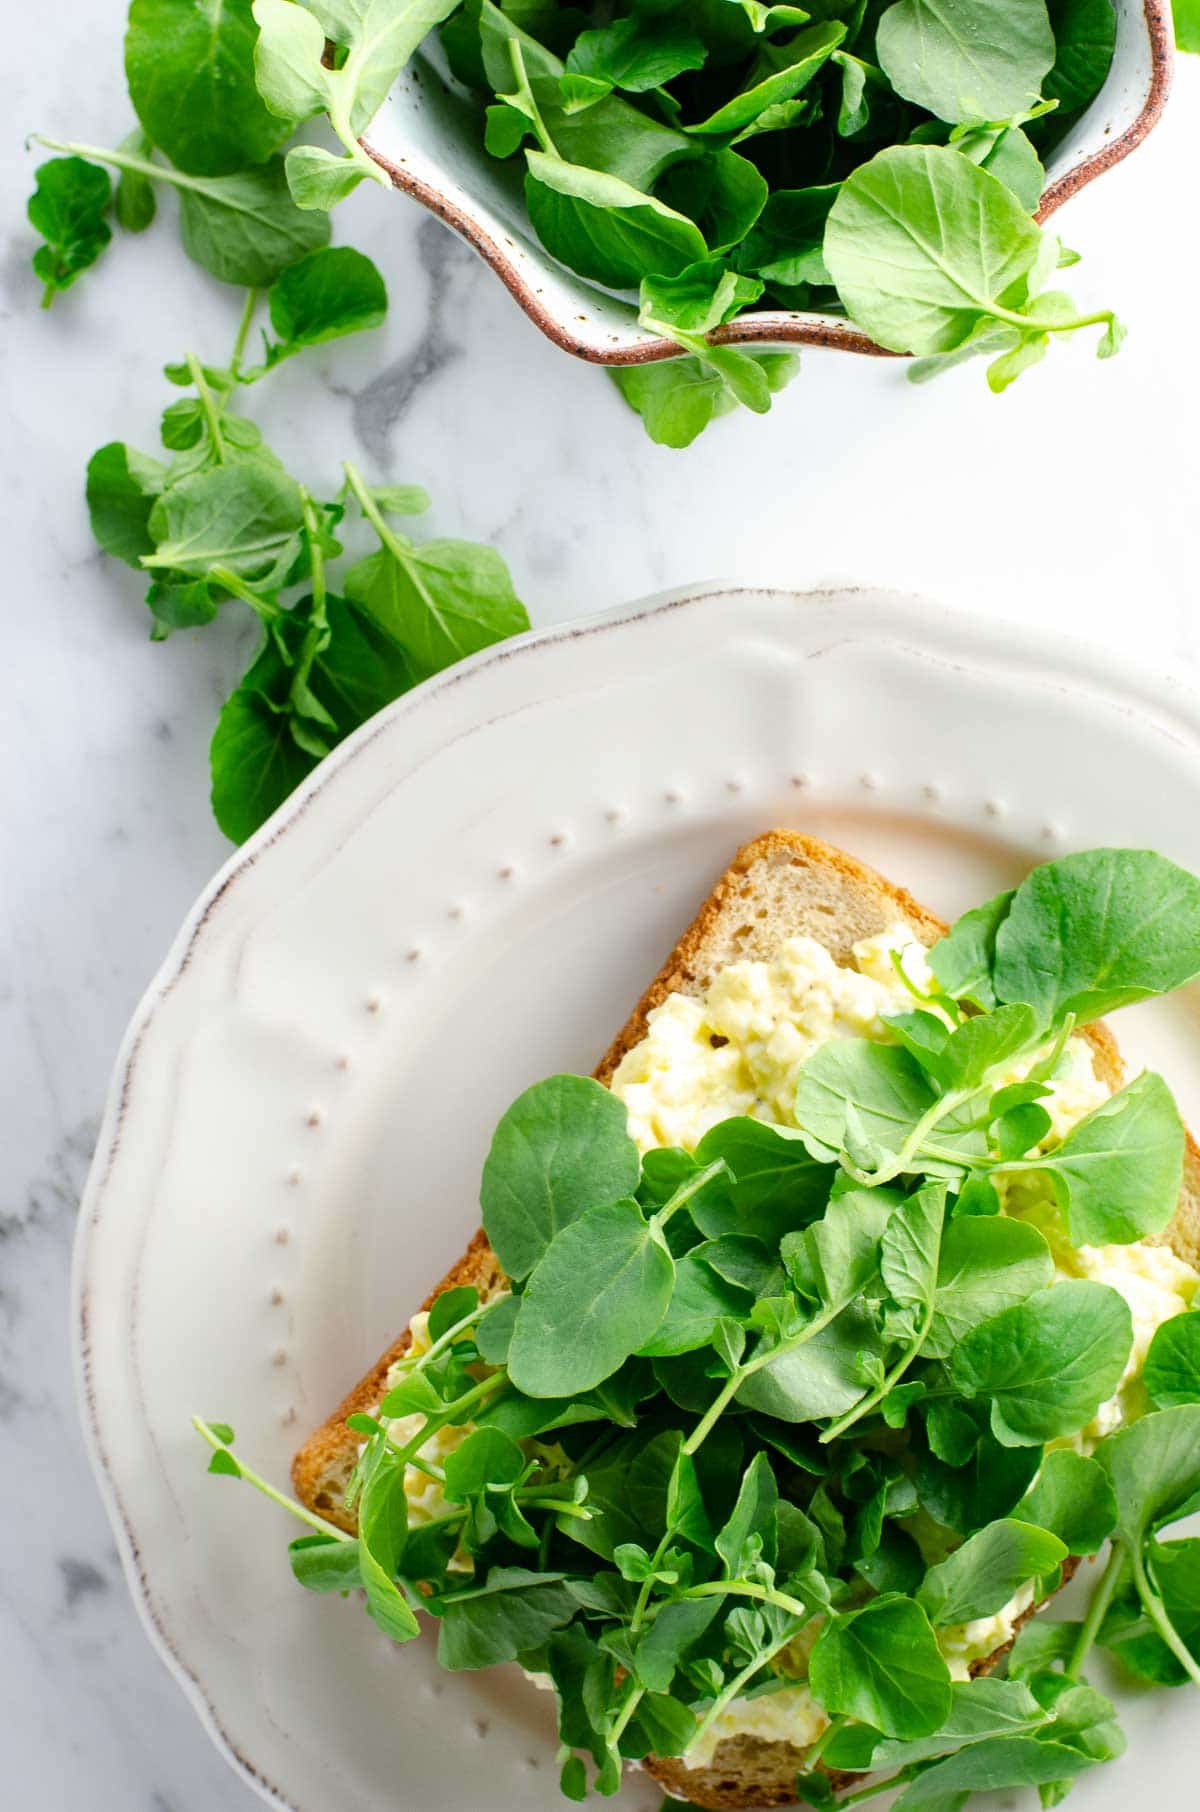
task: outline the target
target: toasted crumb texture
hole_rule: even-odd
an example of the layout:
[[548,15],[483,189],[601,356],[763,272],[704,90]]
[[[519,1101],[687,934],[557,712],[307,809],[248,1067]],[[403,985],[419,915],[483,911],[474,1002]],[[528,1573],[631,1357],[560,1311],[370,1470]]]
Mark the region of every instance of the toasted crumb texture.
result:
[[[648,1013],[671,993],[702,994],[719,971],[736,960],[770,960],[787,937],[809,935],[824,944],[839,963],[850,962],[854,944],[902,920],[926,946],[945,933],[947,924],[905,892],[847,853],[799,833],[775,829],[743,847],[721,877],[593,1073],[607,1084],[624,1055],[645,1036]],[[804,1751],[786,1743],[747,1736],[723,1740],[709,1768],[687,1769],[678,1758],[648,1758],[642,1766],[669,1794],[706,1809],[767,1808],[795,1804],[794,1778],[804,1761]],[[389,1368],[410,1344],[407,1329],[296,1454],[291,1475],[299,1500],[352,1534],[357,1524],[342,1502],[358,1450],[358,1437],[344,1426],[348,1414],[375,1409],[382,1397]],[[1183,1189],[1176,1219],[1158,1241],[1200,1269],[1200,1152],[1189,1132]],[[423,1306],[427,1309],[444,1288],[475,1283],[485,1297],[505,1284],[498,1264],[481,1230]],[[1097,1073],[1112,1091],[1120,1087],[1125,1077],[1119,1050],[1107,1026],[1100,1022],[1083,1030],[1093,1049]],[[972,1665],[972,1674],[988,1672],[1007,1649]],[[855,1777],[834,1777],[839,1788]]]

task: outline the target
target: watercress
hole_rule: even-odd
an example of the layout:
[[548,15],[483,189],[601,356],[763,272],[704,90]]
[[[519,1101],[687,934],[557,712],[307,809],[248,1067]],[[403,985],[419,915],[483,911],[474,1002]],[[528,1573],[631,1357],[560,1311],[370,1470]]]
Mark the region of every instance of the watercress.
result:
[[683,358],[613,369],[610,375],[656,441],[679,448],[738,404],[761,414],[796,369],[796,358],[723,345],[716,330],[754,306],[846,317],[889,349],[922,355],[915,377],[975,352],[990,352],[989,383],[1000,390],[1045,354],[1054,337],[1097,324],[1103,357],[1117,351],[1123,331],[1109,311],[1080,311],[1048,281],[1067,256],[1034,219],[1045,183],[1043,160],[1105,84],[1116,40],[1112,1],[892,0],[865,8],[858,0],[830,0],[814,10],[742,0],[571,8],[478,0],[363,0],[335,9],[318,0],[255,0],[257,82],[269,108],[290,125],[325,112],[342,151],[299,145],[287,152],[288,182],[301,208],[331,207],[363,179],[389,180],[358,141],[392,82],[431,26],[440,25],[440,53],[476,111],[484,147],[522,182],[529,225],[552,256],[591,283],[638,294],[640,324],[679,347]]
[[[377,1413],[351,1419],[364,1444],[348,1497],[360,1505],[357,1542],[297,1505],[309,1528],[290,1553],[296,1577],[316,1591],[364,1589],[368,1614],[399,1641],[425,1612],[440,1622],[439,1657],[453,1670],[515,1660],[556,1687],[564,1793],[616,1792],[624,1759],[687,1754],[739,1700],[803,1684],[825,1720],[796,1783],[806,1804],[831,1805],[830,1769],[871,1774],[851,1803],[898,1790],[897,1806],[939,1812],[977,1790],[1033,1785],[1054,1805],[1077,1775],[1122,1753],[1112,1705],[1083,1678],[1089,1652],[1100,1641],[1144,1680],[1200,1680],[1200,1541],[1162,1533],[1200,1504],[1200,1351],[1184,1301],[1153,1337],[1139,1386],[1129,1373],[1134,1328],[1125,1296],[1104,1282],[1061,1276],[1052,1255],[1095,1237],[1120,1245],[1163,1226],[1163,1197],[1178,1184],[1178,1117],[1161,1080],[1143,1077],[1063,1135],[1044,1106],[1073,1062],[1075,1017],[1098,1001],[1142,999],[1190,977],[1200,957],[1192,926],[1195,880],[1143,851],[1102,851],[1052,864],[960,922],[930,954],[934,981],[873,1040],[835,1039],[799,1067],[793,1126],[727,1119],[686,1150],[637,1151],[619,1099],[587,1078],[558,1075],[525,1090],[500,1121],[483,1171],[483,1223],[510,1285],[489,1303],[464,1286],[436,1300],[421,1351],[397,1362]],[[1022,1630],[1004,1679],[952,1680],[972,1627],[1050,1596],[1072,1557],[1091,1555],[1113,1542],[1083,1619]],[[283,1498],[233,1455],[231,1429],[203,1424],[215,1468]],[[435,1463],[430,1438],[451,1428],[460,1439]],[[414,1479],[421,1486],[421,1516],[405,1514]],[[1129,1115],[1137,1137],[1113,1134]]]

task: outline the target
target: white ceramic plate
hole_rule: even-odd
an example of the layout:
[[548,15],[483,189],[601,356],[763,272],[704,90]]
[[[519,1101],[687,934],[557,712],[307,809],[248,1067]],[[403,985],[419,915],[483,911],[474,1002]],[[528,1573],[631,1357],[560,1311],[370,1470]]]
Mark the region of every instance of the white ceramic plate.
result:
[[[590,1068],[738,842],[774,824],[801,827],[846,845],[949,915],[1011,881],[1034,860],[1096,842],[1148,844],[1200,869],[1200,702],[1177,686],[1131,677],[1125,661],[984,626],[895,595],[714,589],[605,616],[487,653],[403,700],[353,738],[218,877],[185,925],[126,1038],[82,1215],[74,1306],[86,1426],[131,1583],[154,1641],[230,1759],[269,1799],[304,1812],[547,1812],[558,1805],[550,1704],[514,1674],[437,1676],[430,1643],[393,1649],[352,1602],[311,1597],[293,1585],[283,1549],[293,1526],[243,1486],[207,1477],[191,1413],[232,1421],[243,1453],[282,1484],[294,1446],[395,1334],[475,1228],[478,1171],[492,1124],[516,1091],[547,1071]],[[1125,1697],[1135,1758],[1078,1789],[1079,1812],[1126,1812],[1130,1782],[1165,1806],[1185,1804],[1196,1707],[1183,1694]],[[1200,1113],[1196,996],[1122,1016],[1128,1054],[1164,1063],[1193,1121]],[[634,1778],[624,1803],[649,1808],[658,1795]]]

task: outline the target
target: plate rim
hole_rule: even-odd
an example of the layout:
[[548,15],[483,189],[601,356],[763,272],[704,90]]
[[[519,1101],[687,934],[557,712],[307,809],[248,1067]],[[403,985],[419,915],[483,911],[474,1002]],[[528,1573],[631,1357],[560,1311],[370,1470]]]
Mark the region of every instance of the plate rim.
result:
[[90,1338],[95,1281],[90,1267],[104,1216],[105,1197],[131,1113],[138,1056],[160,1010],[193,962],[213,914],[241,878],[252,874],[263,855],[294,830],[336,785],[339,775],[406,719],[512,660],[695,608],[767,598],[801,609],[834,604],[876,614],[869,632],[858,622],[858,638],[915,649],[944,660],[1002,658],[1009,671],[1089,686],[1176,740],[1200,739],[1200,687],[1115,646],[1091,644],[1056,630],[1032,629],[992,616],[974,617],[922,595],[864,583],[808,587],[713,580],[659,591],[634,601],[522,634],[479,652],[395,700],[331,753],[251,839],[232,852],[194,902],[130,1017],[114,1062],[96,1146],[81,1200],[73,1246],[69,1291],[71,1361],[84,1444],[137,1613],[155,1652],[179,1685],[217,1749],[237,1774],[267,1802],[288,1812],[303,1811],[240,1750],[199,1677],[178,1647],[167,1607],[160,1602],[144,1569],[134,1515],[122,1496],[101,1435]]

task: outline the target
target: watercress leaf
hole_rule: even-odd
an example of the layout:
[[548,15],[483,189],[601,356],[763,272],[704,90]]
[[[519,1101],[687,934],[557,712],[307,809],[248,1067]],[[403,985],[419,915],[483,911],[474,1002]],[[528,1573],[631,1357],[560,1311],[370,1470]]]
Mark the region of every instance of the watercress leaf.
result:
[[[1168,1647],[1142,1607],[1127,1568],[1099,1631],[1098,1640],[1113,1652],[1138,1677],[1156,1684],[1183,1685],[1191,1678],[1178,1658]],[[1152,1550],[1153,1581],[1173,1626],[1192,1655],[1200,1660],[1200,1537],[1155,1544]]]
[[[122,229],[135,233],[145,231],[155,218],[157,204],[153,181],[138,169],[119,169],[114,196],[114,214]],[[143,130],[137,126],[120,142],[120,150],[144,161],[150,158],[153,147]]]
[[815,1698],[831,1716],[844,1715],[863,1721],[888,1736],[909,1739],[929,1735],[945,1721],[952,1704],[949,1670],[924,1611],[910,1598],[883,1595],[860,1609],[831,1617],[823,1625],[810,1657],[809,1682]]
[[[883,1188],[844,1191],[830,1200],[821,1219],[799,1237],[810,1256],[810,1265],[825,1303],[852,1302],[880,1271],[881,1241],[892,1215],[904,1201],[899,1192]],[[788,1236],[780,1250],[796,1283],[802,1278],[788,1249],[793,1236]]]
[[389,485],[369,487],[371,498],[384,515],[414,516],[426,513],[432,505],[430,496],[423,486],[415,485]]
[[921,1764],[933,1758],[954,1753],[988,1737],[1029,1733],[1047,1725],[1047,1714],[1025,1684],[984,1675],[976,1679],[954,1682],[951,1689],[951,1708],[943,1724],[932,1735],[908,1741],[880,1738],[878,1732],[860,1732],[851,1727],[839,1732],[824,1753],[829,1767],[863,1769],[881,1773]]
[[822,251],[826,220],[841,185],[832,183],[805,188],[773,190],[753,230],[747,234],[735,255],[739,268],[756,273],[769,283],[790,287],[806,283],[825,285],[830,282]]
[[[749,233],[767,205],[770,192],[766,179],[750,160],[728,147],[708,149],[703,157],[683,160],[669,167],[658,186],[660,198],[695,221],[711,251],[719,256],[733,251]],[[737,267],[749,269],[740,258]]]
[[1073,1555],[1094,1554],[1111,1535],[1117,1520],[1116,1500],[1105,1472],[1095,1460],[1065,1449],[1048,1452],[1033,1484],[1013,1512],[1014,1517],[1055,1533]]
[[860,1305],[852,1304],[812,1338],[795,1350],[786,1350],[743,1381],[737,1392],[737,1402],[784,1422],[806,1422],[843,1413],[860,1399],[864,1389],[862,1356],[878,1347],[878,1335],[874,1321]]
[[98,449],[87,463],[86,496],[93,537],[106,552],[140,570],[142,557],[154,553],[154,543],[149,530],[149,521],[154,502],[166,481],[166,467],[123,443],[113,441]]
[[640,1168],[638,1149],[628,1135],[626,1109],[610,1091],[590,1078],[562,1075],[539,1082],[518,1096],[499,1122],[482,1172],[481,1195],[484,1229],[508,1277],[521,1281],[532,1271],[561,1229],[590,1209],[628,1197],[637,1185]]
[[616,289],[636,288],[647,274],[674,275],[708,255],[704,239],[694,222],[621,178],[530,149],[527,153],[526,200],[532,225],[549,253],[584,277]]
[[635,1670],[640,1684],[655,1692],[667,1691],[681,1662],[688,1650],[703,1635],[721,1608],[721,1600],[715,1596],[702,1599],[683,1600],[663,1605],[635,1652]]
[[276,810],[316,765],[316,758],[302,750],[291,733],[288,715],[275,701],[286,695],[292,677],[274,642],[269,639],[221,710],[210,748],[213,812],[221,829],[233,842],[243,842]]
[[828,21],[803,29],[784,42],[765,41],[740,91],[703,120],[688,128],[694,135],[712,137],[745,135],[770,110],[795,99],[809,84],[847,34],[844,22]]
[[1003,1112],[992,1124],[993,1137],[997,1153],[1003,1159],[1008,1160],[1020,1158],[1045,1141],[1052,1130],[1053,1124],[1049,1113],[1038,1103],[1022,1103]]
[[1066,1662],[1074,1652],[1081,1626],[1077,1621],[1049,1622],[1045,1616],[1040,1615],[1024,1624],[1017,1634],[1006,1663],[1007,1678],[1014,1681],[1034,1680],[1041,1687],[1044,1677],[1060,1662]]
[[658,120],[614,93],[579,112],[567,112],[562,93],[563,63],[553,51],[520,28],[515,19],[488,0],[480,8],[480,47],[488,84],[499,94],[511,91],[518,52],[534,103],[559,156],[568,163],[604,171],[645,192],[651,189],[668,166],[683,158],[702,156],[702,148],[682,132]]
[[1131,1549],[1140,1546],[1147,1532],[1179,1519],[1200,1504],[1200,1404],[1186,1404],[1158,1410],[1117,1430],[1097,1447],[1095,1457],[1107,1473],[1115,1493],[1118,1515],[1117,1532]]
[[1200,1311],[1187,1314],[1179,1314],[1162,1324],[1156,1331],[1149,1347],[1142,1375],[1142,1381],[1155,1408],[1166,1408],[1184,1404],[1200,1403]]
[[[826,1162],[844,1149],[848,1136],[863,1141],[876,1153],[897,1154],[911,1131],[938,1098],[934,1085],[918,1061],[904,1048],[863,1039],[836,1039],[820,1047],[800,1068],[794,1114],[812,1157]],[[964,1163],[985,1150],[981,1133],[951,1112],[938,1126],[935,1139],[940,1149],[961,1150]],[[960,1173],[955,1163],[921,1154],[909,1168],[936,1177],[955,1177]]]
[[[269,287],[286,267],[328,242],[330,229],[326,216],[297,207],[289,191],[283,158],[274,156],[261,166],[228,176],[180,178],[180,233],[186,253],[218,279],[240,287],[261,288]],[[291,0],[286,1],[292,11],[303,10]]]
[[461,1285],[442,1291],[435,1300],[429,1312],[427,1329],[430,1341],[435,1342],[465,1318],[474,1314],[479,1304],[479,1292],[474,1285]]
[[293,145],[285,155],[285,172],[289,193],[297,208],[303,211],[329,211],[350,195],[370,174],[364,164],[334,153],[321,145]]
[[1049,14],[1056,44],[1055,62],[1042,83],[1043,97],[1058,101],[1057,116],[1050,116],[1057,126],[1059,116],[1085,108],[1100,92],[1111,68],[1116,41],[1116,12],[1111,0],[1049,0]]
[[1128,1243],[1165,1229],[1176,1212],[1182,1179],[1186,1137],[1178,1109],[1167,1085],[1157,1074],[1146,1072],[1079,1122],[1061,1143],[1049,1153],[1025,1160],[1022,1167],[1038,1170],[1050,1177],[1066,1216],[1071,1243],[1076,1246]]
[[755,1559],[762,1558],[769,1565],[774,1565],[777,1549],[777,1520],[778,1490],[770,1459],[765,1451],[759,1451],[745,1472],[733,1510],[715,1538],[716,1551],[725,1565],[725,1577],[738,1578]]
[[650,1356],[663,1356],[688,1352],[711,1343],[722,1318],[745,1316],[752,1305],[752,1299],[746,1291],[729,1283],[710,1269],[704,1258],[705,1248],[701,1245],[677,1260],[675,1286],[667,1313],[651,1338],[640,1350]]
[[897,1207],[888,1218],[881,1240],[881,1274],[893,1301],[901,1307],[924,1313],[931,1308],[938,1274],[939,1250],[945,1211],[946,1188],[940,1184],[925,1187]]
[[443,1398],[428,1373],[417,1370],[402,1378],[387,1390],[380,1407],[380,1413],[387,1418],[403,1416],[414,1413],[435,1413],[443,1408]]
[[979,1408],[963,1410],[977,1419],[978,1439],[965,1460],[955,1459],[948,1464],[931,1454],[918,1453],[916,1483],[920,1505],[938,1522],[965,1535],[1012,1511],[1034,1479],[1042,1459],[1041,1447],[1007,1447],[996,1440]]
[[650,1753],[665,1757],[681,1755],[696,1734],[696,1718],[692,1710],[665,1693],[648,1692],[640,1699],[637,1711],[621,1741],[620,1750],[623,1756],[636,1759]]
[[934,1626],[942,1626],[965,1623],[993,1615],[1007,1603],[1021,1586],[1054,1570],[1068,1554],[1067,1546],[1052,1532],[1012,1518],[1002,1518],[977,1531],[943,1561],[930,1568],[915,1596]]
[[132,0],[125,42],[125,71],[131,100],[147,136],[182,171],[202,175],[229,175],[266,160],[288,134],[288,125],[267,109],[255,86],[254,47],[258,35],[249,0]]
[[1038,1293],[974,1326],[959,1343],[949,1359],[950,1380],[964,1396],[990,1399],[992,1431],[1004,1445],[1036,1445],[1080,1429],[1119,1385],[1132,1344],[1132,1318],[1123,1297],[1107,1286],[1086,1280],[1066,1280]]
[[446,1456],[444,1492],[448,1502],[461,1504],[490,1487],[510,1487],[520,1479],[525,1469],[525,1456],[516,1442],[496,1427],[484,1427],[476,1430]]
[[280,342],[268,350],[269,363],[293,350],[380,325],[387,312],[387,294],[383,279],[371,259],[350,247],[324,247],[308,254],[282,272],[273,285],[268,298],[271,322]]
[[933,1323],[922,1350],[927,1357],[947,1359],[971,1327],[1047,1287],[1054,1278],[1054,1261],[1044,1238],[1032,1224],[1001,1216],[987,1217],[968,1215],[953,1219],[946,1226],[939,1257]]
[[112,238],[106,216],[111,200],[111,183],[106,171],[76,156],[50,158],[37,167],[35,189],[27,204],[27,219],[46,242],[33,253],[33,271],[43,284],[43,306],[49,306],[55,294],[70,287],[99,256]]
[[390,533],[386,547],[351,566],[343,581],[346,595],[365,609],[408,654],[419,677],[428,677],[468,655],[530,627],[527,612],[513,590],[510,574],[501,556],[491,547],[458,540],[435,540],[416,547],[405,538]]
[[[608,368],[609,375],[629,405],[640,415],[650,439],[673,448],[687,447],[715,419],[736,408],[737,400],[716,367],[695,357],[684,357],[633,366]],[[799,371],[798,356],[785,353],[749,353],[764,375],[769,393],[777,392]]]
[[562,1629],[575,1614],[577,1603],[560,1575],[531,1572],[520,1567],[491,1567],[484,1583],[442,1599],[435,1607],[440,1616],[438,1664],[452,1671],[483,1668],[514,1660],[518,1654],[542,1644],[552,1632]]
[[945,993],[956,1000],[967,1000],[988,1012],[996,1006],[996,999],[992,979],[997,935],[1010,910],[1014,894],[1011,890],[998,895],[984,905],[972,909],[958,919],[949,932],[931,947],[928,960],[936,980]]
[[1038,100],[1042,82],[1055,60],[1055,42],[1044,0],[896,0],[880,17],[876,40],[877,58],[897,94],[949,122],[1003,119],[1022,113]]
[[952,1090],[980,1085],[991,1070],[1027,1047],[1037,1032],[1037,1019],[1032,1008],[1014,1003],[971,1017],[953,1031],[940,1052],[936,1072],[944,1087]]
[[343,1540],[317,1533],[299,1538],[289,1544],[289,1558],[294,1576],[300,1584],[315,1592],[346,1592],[363,1586],[363,1580],[359,1560],[358,1541]]
[[606,88],[619,88],[632,93],[643,93],[656,89],[687,70],[701,69],[707,56],[703,42],[681,23],[674,22],[668,17],[642,18],[635,15],[614,20],[606,26],[581,32],[566,59],[566,72],[599,79]]
[[241,1466],[234,1455],[225,1449],[219,1449],[213,1453],[208,1465],[207,1469],[210,1474],[230,1476],[239,1479],[243,1476]]
[[1045,185],[1045,170],[1032,143],[1020,126],[1010,126],[1000,129],[985,127],[966,132],[953,140],[954,148],[987,170],[1010,189],[1028,212],[1036,213]]
[[927,1405],[925,1417],[925,1433],[931,1453],[947,1465],[954,1468],[965,1466],[975,1453],[980,1442],[980,1430],[974,1418],[955,1400],[935,1399]]
[[706,1266],[720,1278],[755,1297],[782,1285],[779,1263],[770,1254],[761,1240],[745,1235],[725,1234],[694,1249]]
[[396,1582],[407,1532],[407,1500],[404,1487],[406,1469],[398,1450],[386,1437],[376,1438],[368,1449],[358,1507],[359,1533],[359,1564],[369,1612],[374,1622],[395,1641],[407,1641],[420,1633],[416,1617]]
[[996,178],[950,148],[899,146],[884,150],[849,174],[829,214],[824,241],[824,259],[847,311],[857,323],[888,349],[927,355],[955,351],[999,308],[1017,312],[1028,299],[1042,234],[1013,194]]
[[814,1161],[800,1135],[790,1129],[772,1126],[746,1116],[722,1121],[705,1133],[696,1148],[695,1157],[704,1166],[723,1158],[732,1174],[726,1185],[734,1216],[733,1227],[716,1225],[701,1207],[692,1206],[693,1217],[703,1231],[733,1231],[758,1237],[772,1246],[791,1230],[807,1225],[825,1210],[835,1172],[831,1165]]
[[762,292],[762,283],[733,271],[720,258],[710,258],[689,266],[673,277],[647,276],[641,282],[639,319],[643,325],[666,334],[704,335],[728,319],[745,305],[758,299]]
[[201,577],[220,564],[249,579],[263,578],[296,557],[303,516],[299,486],[284,473],[265,465],[240,463],[219,466],[194,474],[171,485],[155,502],[149,515],[149,531],[155,543],[155,553],[143,557],[143,565]]
[[155,581],[148,587],[145,602],[154,620],[151,639],[162,640],[174,630],[204,626],[214,620],[218,612],[221,593],[215,592],[203,579],[176,583]]
[[634,1201],[621,1201],[592,1209],[557,1232],[531,1274],[518,1309],[508,1361],[510,1377],[520,1390],[533,1397],[561,1396],[591,1389],[611,1374],[649,1339],[667,1312],[676,1269],[665,1244]]
[[1071,855],[1035,869],[1017,891],[1008,917],[996,936],[995,986],[1000,1000],[1028,1002],[1046,1026],[1059,1025],[1069,1012],[1084,1022],[1122,1006],[1181,987],[1200,969],[1200,880],[1154,852],[1104,848]]
[[1092,1765],[1092,1758],[1067,1745],[1029,1736],[996,1736],[968,1746],[923,1770],[894,1803],[893,1812],[946,1812],[963,1804],[966,1793],[1067,1780]]

